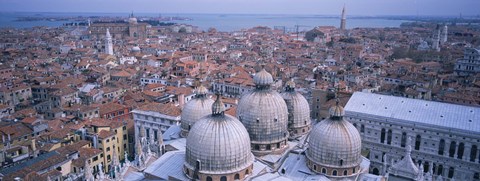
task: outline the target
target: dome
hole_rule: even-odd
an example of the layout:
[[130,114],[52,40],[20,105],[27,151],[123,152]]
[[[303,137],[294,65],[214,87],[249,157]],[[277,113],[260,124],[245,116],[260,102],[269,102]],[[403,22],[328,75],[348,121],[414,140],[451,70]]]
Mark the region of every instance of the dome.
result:
[[187,136],[189,131],[195,123],[197,121],[201,118],[210,114],[211,114],[212,109],[212,105],[214,102],[213,100],[207,97],[208,90],[203,86],[200,86],[200,87],[196,89],[196,96],[185,104],[182,111],[181,116],[181,126],[182,130],[181,134],[184,138],[185,137]]
[[250,173],[253,166],[254,157],[250,150],[250,139],[247,131],[243,125],[235,117],[224,114],[224,107],[218,95],[216,102],[212,106],[212,110],[211,114],[200,119],[192,128],[187,138],[186,147],[185,168],[184,170],[187,176],[194,178],[199,177],[198,179],[209,176],[214,177],[216,175],[232,176],[233,181],[233,174],[239,174],[245,177],[246,173]]
[[256,155],[262,155],[272,153],[283,152],[287,147],[286,141],[288,137],[287,125],[288,119],[288,113],[287,106],[280,94],[273,90],[270,90],[269,86],[273,81],[273,80],[270,74],[264,70],[257,73],[254,79],[256,86],[254,90],[243,95],[240,100],[237,107],[237,116],[246,128],[248,130],[252,144],[252,152]]
[[141,51],[140,47],[136,46],[135,46],[131,48],[131,51],[134,52],[140,52]]
[[308,133],[311,127],[310,110],[309,104],[303,95],[295,91],[294,86],[295,88],[295,83],[292,81],[288,81],[286,84],[285,91],[281,93],[281,95],[286,103],[288,111],[288,128],[291,139]]
[[258,86],[264,86],[273,84],[273,79],[272,75],[265,70],[266,69],[262,69],[260,72],[256,73],[256,74],[253,79],[254,83]]
[[342,107],[337,104],[330,109],[330,118],[322,121],[315,125],[309,136],[309,147],[307,151],[308,167],[318,173],[324,173],[328,176],[339,174],[346,172],[348,177],[349,176],[356,174],[359,169],[359,166],[362,160],[361,155],[361,138],[357,129],[349,122],[343,119],[344,112]]

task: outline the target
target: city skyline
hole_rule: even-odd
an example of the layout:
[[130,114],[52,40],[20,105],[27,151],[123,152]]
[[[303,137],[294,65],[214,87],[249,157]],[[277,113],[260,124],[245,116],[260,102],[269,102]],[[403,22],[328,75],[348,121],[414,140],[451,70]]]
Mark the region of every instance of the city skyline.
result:
[[302,0],[294,2],[286,0],[275,1],[271,0],[265,0],[258,2],[251,0],[244,1],[236,0],[226,2],[217,0],[206,0],[198,1],[190,0],[168,1],[142,0],[136,1],[118,0],[92,1],[94,0],[78,1],[71,1],[49,0],[42,1],[26,0],[19,1],[7,0],[0,0],[1,7],[0,12],[74,12],[97,13],[114,13],[135,12],[140,13],[193,14],[295,14],[304,15],[308,14],[321,15],[338,15],[345,3],[347,10],[347,15],[368,16],[397,15],[407,16],[409,15],[432,16],[459,16],[460,14],[464,16],[479,16],[475,8],[480,6],[480,1],[470,0],[455,1],[451,0],[446,0],[439,3],[433,0],[412,0],[404,1],[396,0],[392,1],[366,0],[361,2],[352,0],[336,1],[331,0],[323,1]]

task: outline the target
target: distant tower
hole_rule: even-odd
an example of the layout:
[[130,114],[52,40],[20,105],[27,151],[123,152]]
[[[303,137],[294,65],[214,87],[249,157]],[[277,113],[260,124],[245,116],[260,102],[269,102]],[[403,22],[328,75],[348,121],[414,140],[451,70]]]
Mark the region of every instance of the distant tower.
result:
[[443,44],[447,42],[448,36],[448,29],[447,25],[444,25],[442,33],[441,42]]
[[341,21],[340,29],[343,30],[347,29],[346,28],[346,11],[345,4],[343,7]]
[[438,53],[440,50],[440,45],[439,47],[440,41],[440,25],[437,24],[437,25],[432,38],[432,49],[436,50]]
[[108,27],[106,32],[105,47],[105,53],[111,55],[113,55],[113,47],[112,38],[110,34]]

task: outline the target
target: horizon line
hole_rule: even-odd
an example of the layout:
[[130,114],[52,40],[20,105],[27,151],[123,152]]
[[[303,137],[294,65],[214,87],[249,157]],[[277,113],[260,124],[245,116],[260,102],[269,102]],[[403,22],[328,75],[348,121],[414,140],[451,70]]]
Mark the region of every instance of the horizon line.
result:
[[[179,13],[171,12],[163,12],[165,13],[157,12],[137,12],[133,11],[134,14],[160,14],[158,15],[167,14],[187,14],[194,15],[192,14],[209,15],[293,15],[328,16],[336,16],[340,17],[342,13],[338,14],[322,14],[312,13],[308,14],[292,13],[216,13],[194,12],[183,12]],[[346,16],[355,17],[389,17],[387,16],[394,17],[445,17],[449,18],[470,17],[475,17],[480,18],[480,14],[474,15],[466,15],[462,14],[456,15],[417,15],[413,14],[409,15],[348,15]],[[88,13],[111,14],[121,14],[125,13],[127,15],[131,14],[132,11],[128,12],[90,12],[85,11],[83,12],[80,11],[76,12],[51,11],[50,11],[0,11],[0,13],[66,13],[64,14],[71,13],[71,14],[78,13]]]

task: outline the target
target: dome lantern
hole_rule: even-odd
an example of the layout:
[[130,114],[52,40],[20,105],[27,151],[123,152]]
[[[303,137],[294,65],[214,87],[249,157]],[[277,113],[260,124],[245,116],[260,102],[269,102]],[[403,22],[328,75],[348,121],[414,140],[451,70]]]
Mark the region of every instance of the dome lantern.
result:
[[262,70],[255,74],[253,80],[256,86],[256,89],[261,90],[265,89],[268,90],[273,82],[274,82],[273,79],[272,75],[269,73],[263,68]]
[[212,106],[212,116],[214,116],[223,115],[224,113],[224,106],[223,102],[222,102],[219,94],[217,94],[217,97],[215,101]]

